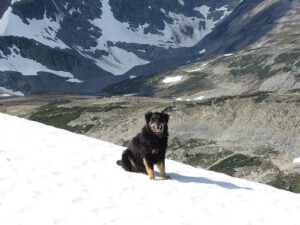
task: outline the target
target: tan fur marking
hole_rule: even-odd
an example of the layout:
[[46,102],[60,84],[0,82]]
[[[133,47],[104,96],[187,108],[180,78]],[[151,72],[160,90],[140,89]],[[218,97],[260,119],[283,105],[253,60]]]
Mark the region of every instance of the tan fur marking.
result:
[[149,177],[151,180],[155,179],[155,173],[154,172],[150,167],[146,159],[144,157],[143,161],[146,168],[147,173]]
[[166,179],[170,179],[170,176],[167,175],[165,169],[165,167],[163,163],[160,163],[157,165],[163,178]]

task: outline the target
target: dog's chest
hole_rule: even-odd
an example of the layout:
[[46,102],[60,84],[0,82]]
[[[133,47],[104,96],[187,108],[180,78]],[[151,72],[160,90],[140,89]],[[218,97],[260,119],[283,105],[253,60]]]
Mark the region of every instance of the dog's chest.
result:
[[152,149],[151,153],[154,155],[159,154],[160,150],[158,149]]

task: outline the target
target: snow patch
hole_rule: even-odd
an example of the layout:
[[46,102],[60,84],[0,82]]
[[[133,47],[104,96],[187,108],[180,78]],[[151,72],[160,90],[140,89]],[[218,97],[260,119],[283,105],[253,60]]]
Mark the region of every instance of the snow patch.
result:
[[84,82],[76,78],[71,78],[67,80],[67,82],[76,83],[82,83]]
[[45,66],[31,59],[25,58],[24,57],[20,55],[20,50],[15,46],[13,46],[10,50],[11,54],[7,56],[4,56],[2,52],[1,55],[0,62],[1,68],[0,66],[0,71],[11,71],[20,72],[23,76],[30,75],[38,75],[38,72],[46,72],[54,74],[58,76],[70,78],[74,77],[71,73],[63,71],[57,71],[50,69],[49,69]]
[[206,49],[203,49],[199,51],[199,54],[204,54],[206,51]]
[[[163,8],[159,9],[175,21],[172,23],[168,23],[164,21],[165,26],[164,30],[160,30],[158,34],[145,33],[144,30],[149,28],[149,24],[146,23],[135,28],[131,27],[130,23],[126,22],[120,22],[114,17],[108,0],[102,0],[102,16],[88,21],[94,26],[98,27],[102,31],[102,35],[97,40],[97,46],[86,49],[84,51],[80,50],[82,55],[83,55],[87,58],[92,58],[86,51],[93,53],[97,50],[102,49],[110,54],[107,56],[102,56],[100,60],[93,58],[97,65],[103,69],[115,75],[120,75],[125,73],[135,66],[147,64],[149,62],[140,58],[131,52],[127,52],[119,47],[115,47],[111,50],[112,46],[117,42],[142,44],[157,46],[165,48],[170,48],[191,47],[195,45],[204,37],[212,31],[218,21],[214,21],[209,15],[210,8],[204,5],[203,6],[194,8],[194,10],[199,11],[205,18],[190,17],[172,12],[166,12]],[[127,62],[126,58],[128,58],[131,63],[126,65],[122,62]],[[201,26],[204,20],[206,26]],[[112,51],[118,51],[117,54],[113,54]],[[107,43],[112,41],[113,45]],[[119,52],[122,56],[122,58],[119,57]],[[81,49],[78,45],[76,49]],[[180,2],[184,4],[184,0]]]
[[235,54],[229,53],[227,54],[222,55],[225,57],[233,56]]
[[98,45],[95,49],[106,49],[103,47],[107,47],[107,40],[115,43],[118,42],[132,43],[158,45],[163,44],[162,35],[144,34],[143,30],[149,26],[148,24],[141,25],[137,28],[133,30],[130,28],[130,24],[126,22],[121,22],[116,19],[113,15],[111,8],[109,4],[109,0],[102,0],[102,13],[101,18],[97,18],[93,20],[89,20],[91,24],[101,29],[103,34],[98,40],[97,38]]
[[210,9],[211,8],[205,5],[203,5],[199,7],[196,7],[192,10],[200,12],[205,18],[207,18],[209,14]]
[[140,65],[148,64],[150,62],[140,58],[134,54],[130,52],[128,52],[120,48],[113,46],[115,47],[109,47],[108,49],[109,55],[107,56],[101,56],[99,60],[96,61],[96,64],[103,69],[115,75],[121,75],[125,73],[135,66]]
[[22,0],[11,0],[11,5],[17,2],[20,2]]
[[162,8],[160,8],[160,11],[165,14],[166,14],[166,11]]
[[183,7],[185,5],[184,0],[177,0],[179,4],[181,4]]
[[[194,10],[198,11],[204,15],[206,24],[206,29],[200,28],[200,23],[204,19],[193,17],[188,17],[182,14],[177,14],[172,12],[168,12],[168,16],[172,18],[175,22],[170,24],[165,22],[165,29],[161,30],[160,34],[150,34],[152,33],[145,34],[144,29],[149,27],[149,24],[143,24],[133,30],[128,22],[121,22],[115,19],[111,10],[111,6],[109,4],[109,0],[102,0],[102,13],[101,17],[90,21],[91,24],[101,29],[103,34],[97,41],[98,45],[95,49],[104,49],[108,40],[114,43],[119,42],[131,43],[146,44],[167,48],[174,47],[174,48],[185,47],[191,47],[198,43],[203,37],[210,33],[217,22],[210,18],[208,16],[210,8],[204,5],[203,6],[194,8]],[[192,35],[185,33],[187,27],[192,28],[193,30]],[[161,10],[166,13],[164,9]]]
[[214,9],[217,11],[228,11],[227,7],[229,6],[226,5],[219,8]]
[[182,76],[173,76],[171,77],[166,77],[163,81],[162,79],[162,83],[167,83],[165,84],[170,83],[178,82],[184,77]]
[[[203,19],[192,17],[188,17],[182,14],[177,14],[169,11],[168,15],[174,20],[174,23],[170,24],[169,24],[165,22],[165,28],[164,33],[166,37],[169,37],[169,43],[171,39],[174,44],[169,44],[169,47],[191,47],[195,45],[203,38],[212,31],[212,30],[217,22],[214,22],[212,18],[210,19],[205,18],[205,26],[206,28],[201,27],[200,23]],[[193,29],[190,36],[185,34],[187,32],[187,28],[189,28]]]
[[206,97],[204,96],[201,96],[194,98],[194,100],[202,100]]
[[63,5],[63,6],[65,9],[66,11],[68,9],[69,3],[68,2]]
[[293,163],[300,163],[300,157],[296,158],[293,160]]
[[137,94],[135,93],[131,93],[129,94],[125,94],[122,96],[127,97],[135,96]]
[[46,16],[46,12],[45,10],[44,18],[40,20],[32,19],[27,19],[30,25],[24,24],[20,17],[12,13],[12,8],[8,6],[8,8],[0,21],[0,36],[12,36],[23,37],[35,40],[47,46],[54,48],[58,48],[65,49],[69,47],[55,36],[60,27],[59,21],[54,21]]
[[18,91],[13,91],[13,90],[2,87],[0,87],[0,91],[3,92],[2,97],[15,96],[24,96],[24,94],[22,92]]
[[220,18],[222,19],[230,14],[232,11],[228,10],[228,6],[226,5],[224,6],[223,6],[219,8],[216,9],[216,11],[222,11],[223,12],[223,16]]
[[208,65],[208,63],[203,63],[203,64],[196,68],[190,69],[191,70],[186,70],[186,72],[190,73],[197,72],[202,70],[202,67],[206,67],[204,66]]
[[73,6],[69,11],[69,14],[72,15],[73,15],[74,12],[76,12],[80,14],[82,14],[81,10],[80,9],[80,8],[75,9]]

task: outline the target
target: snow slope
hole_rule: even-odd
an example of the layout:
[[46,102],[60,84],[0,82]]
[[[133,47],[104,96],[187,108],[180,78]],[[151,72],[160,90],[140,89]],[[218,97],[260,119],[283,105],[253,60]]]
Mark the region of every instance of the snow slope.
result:
[[23,76],[30,75],[28,76],[38,75],[39,72],[46,72],[54,74],[58,76],[69,78],[71,78],[70,79],[66,81],[73,82],[83,82],[73,77],[75,76],[73,76],[70,72],[62,71],[57,71],[50,69],[38,62],[31,59],[25,58],[20,54],[20,49],[19,49],[15,46],[11,47],[13,48],[9,48],[11,54],[7,56],[6,57],[0,49],[0,71],[13,71],[20,72]]
[[14,14],[11,7],[8,8],[0,20],[0,36],[10,36],[25,37],[29,39],[33,39],[45,45],[55,48],[65,49],[69,47],[59,39],[56,36],[56,34],[60,28],[59,22],[53,20],[44,15],[44,19],[40,20],[34,19],[28,19],[28,25],[23,22],[20,17]]
[[[214,21],[210,14],[210,7],[204,5],[201,7],[196,7],[193,9],[203,15],[203,18],[189,17],[179,13],[167,12],[161,8],[161,11],[169,16],[175,22],[171,23],[165,22],[165,30],[160,30],[159,34],[144,33],[144,30],[149,27],[149,24],[143,24],[133,30],[128,22],[119,22],[114,16],[109,3],[109,0],[102,0],[103,5],[102,10],[103,12],[101,17],[90,21],[90,23],[101,29],[103,34],[98,40],[98,44],[97,49],[103,49],[106,45],[107,41],[115,42],[121,42],[143,44],[148,44],[168,48],[191,47],[198,43],[202,38],[212,31],[218,22],[231,13],[231,11],[227,10],[226,6],[222,7],[225,15],[218,20]],[[193,29],[192,35],[186,33],[186,27],[189,27]],[[201,22],[205,22],[205,28],[201,27]]]
[[62,224],[66,225],[101,224],[203,224],[214,225],[218,224],[245,225],[273,225],[280,224],[299,225],[300,195],[279,190],[268,186],[234,178],[225,175],[199,169],[172,161],[166,161],[167,170],[173,179],[150,181],[145,175],[128,173],[120,169],[115,163],[124,148],[108,143],[15,117],[0,114],[0,184],[0,224],[11,225],[35,225]]

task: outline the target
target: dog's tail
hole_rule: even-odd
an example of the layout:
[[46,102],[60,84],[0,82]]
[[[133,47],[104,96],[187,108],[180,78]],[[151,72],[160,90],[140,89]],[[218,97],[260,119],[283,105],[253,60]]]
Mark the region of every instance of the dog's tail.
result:
[[122,166],[122,161],[121,160],[117,160],[116,163],[118,166]]
[[117,160],[116,163],[117,165],[121,166],[124,170],[132,172],[136,170],[136,166],[134,161],[133,158],[134,158],[131,151],[127,149],[122,153],[122,157],[121,160]]

